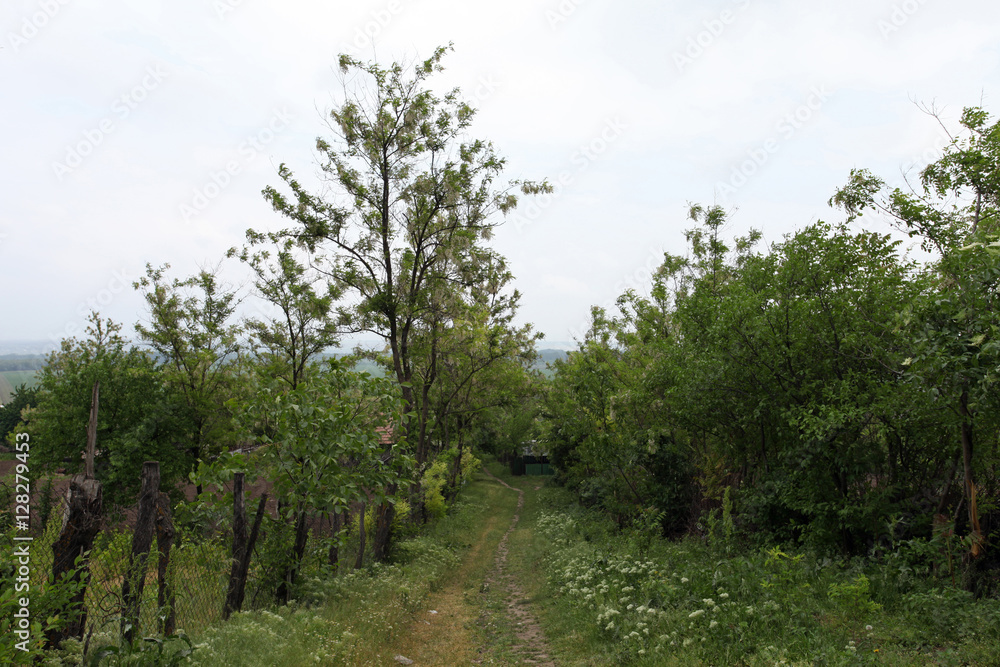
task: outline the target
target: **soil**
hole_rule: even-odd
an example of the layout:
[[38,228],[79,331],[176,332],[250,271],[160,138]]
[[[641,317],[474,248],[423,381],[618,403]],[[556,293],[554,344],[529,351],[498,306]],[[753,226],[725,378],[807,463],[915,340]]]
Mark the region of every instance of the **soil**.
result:
[[549,655],[548,645],[543,631],[537,619],[530,609],[530,601],[525,595],[516,578],[507,568],[508,538],[517,526],[524,503],[524,492],[509,485],[487,473],[485,473],[504,486],[518,493],[518,501],[516,510],[506,534],[502,538],[497,550],[494,571],[487,580],[492,584],[499,584],[507,594],[507,612],[515,627],[518,642],[514,647],[514,651],[521,656],[520,664],[529,664],[555,667]]
[[514,573],[508,568],[509,538],[517,526],[524,503],[524,492],[509,485],[484,471],[490,479],[518,494],[517,506],[504,533],[494,551],[492,545],[505,520],[504,516],[494,514],[487,519],[477,533],[469,551],[441,589],[428,595],[424,611],[418,613],[408,628],[403,632],[387,665],[404,664],[399,658],[411,660],[413,665],[432,665],[437,667],[499,663],[489,657],[489,650],[482,645],[482,635],[476,632],[477,624],[483,623],[482,608],[486,592],[500,592],[509,626],[514,628],[515,642],[509,651],[515,655],[513,664],[554,666],[544,633]]

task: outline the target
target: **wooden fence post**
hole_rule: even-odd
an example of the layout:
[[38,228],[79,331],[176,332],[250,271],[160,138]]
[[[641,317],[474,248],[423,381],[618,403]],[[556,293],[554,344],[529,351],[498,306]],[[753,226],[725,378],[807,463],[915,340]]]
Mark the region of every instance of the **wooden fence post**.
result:
[[247,525],[244,492],[245,473],[235,472],[233,480],[233,494],[234,502],[232,556],[232,564],[227,593],[222,613],[223,620],[228,619],[231,613],[237,609],[236,602],[237,590],[240,586],[239,575],[246,547],[247,535]]
[[[99,382],[95,382],[92,391],[92,401],[87,431],[85,473],[73,476],[66,494],[62,526],[59,538],[52,544],[53,556],[52,584],[65,578],[68,572],[74,568],[78,557],[83,556],[80,568],[73,573],[71,581],[78,582],[89,572],[88,554],[100,529],[102,505],[102,485],[94,477],[94,458],[96,447],[96,436],[99,399]],[[85,581],[70,602],[70,607],[79,608],[79,614],[61,631],[52,630],[46,633],[47,642],[52,646],[58,646],[64,638],[75,637],[82,640],[86,624],[87,612],[84,602],[87,585]]]
[[[52,582],[68,581],[69,572],[75,567],[77,557],[84,556],[81,566],[72,575],[72,581],[79,582],[88,572],[88,553],[100,528],[102,504],[102,490],[100,482],[94,479],[87,479],[83,474],[72,477],[66,496],[62,530],[59,537],[52,546],[53,556]],[[87,585],[85,580],[76,595],[70,600],[70,605],[79,608],[79,615],[61,631],[54,630],[45,634],[50,645],[57,646],[66,638],[75,637],[82,640],[87,618],[87,612],[84,602]]]
[[122,637],[125,642],[131,642],[135,636],[138,629],[140,618],[140,604],[145,583],[146,565],[153,537],[156,517],[156,505],[159,494],[160,475],[158,462],[152,461],[143,463],[141,490],[139,498],[137,522],[133,533],[132,550],[129,557],[122,588],[122,596],[123,606],[121,624]]
[[244,596],[250,561],[265,509],[267,495],[263,494],[259,501],[257,511],[249,537],[246,530],[247,526],[244,492],[245,473],[234,473],[234,533],[232,551],[232,566],[226,598],[222,614],[224,620],[229,618],[232,612],[241,610]]
[[367,505],[366,503],[362,503],[358,515],[359,537],[359,545],[355,563],[354,565],[354,569],[361,569],[364,561],[364,554],[366,546],[366,534],[365,517]]

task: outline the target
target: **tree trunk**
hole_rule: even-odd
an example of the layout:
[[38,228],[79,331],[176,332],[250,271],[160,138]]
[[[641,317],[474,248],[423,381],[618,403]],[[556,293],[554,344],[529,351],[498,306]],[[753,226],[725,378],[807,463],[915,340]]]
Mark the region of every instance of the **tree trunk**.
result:
[[142,484],[139,498],[137,522],[133,533],[132,550],[129,557],[122,588],[122,609],[121,629],[123,641],[132,642],[138,629],[140,617],[140,604],[145,583],[146,565],[153,537],[156,517],[156,505],[159,494],[160,475],[158,462],[144,462],[142,473]]
[[366,504],[362,503],[358,516],[359,534],[359,545],[356,559],[354,569],[360,569],[363,565],[365,546],[366,548],[366,531],[365,522]]
[[960,413],[963,418],[961,425],[961,440],[964,471],[965,493],[967,501],[969,524],[972,539],[971,554],[973,558],[977,557],[981,554],[983,538],[979,520],[972,466],[973,448],[973,427],[972,416],[969,406],[968,390],[964,390],[960,397]]
[[[383,562],[387,560],[391,549],[392,535],[392,524],[395,514],[395,505],[387,502],[381,502],[376,509],[376,527],[373,548],[373,560],[376,562]],[[388,491],[389,496],[395,493],[395,484]]]
[[234,533],[232,551],[232,567],[225,601],[222,614],[224,620],[228,619],[231,613],[241,610],[243,601],[250,560],[265,510],[267,495],[263,494],[259,500],[257,511],[249,537],[246,532],[247,526],[244,489],[245,477],[244,473],[234,473]]
[[228,619],[231,613],[236,610],[237,591],[240,587],[240,572],[248,540],[244,490],[245,473],[235,472],[233,480],[233,497],[234,503],[233,526],[233,539],[231,551],[231,569],[226,596],[222,613],[223,620]]
[[158,496],[156,508],[156,532],[159,555],[158,570],[158,607],[161,611],[166,609],[166,615],[162,617],[160,625],[160,632],[165,635],[173,635],[176,625],[176,613],[175,598],[172,590],[167,581],[167,570],[175,534],[168,494],[161,492]]
[[293,546],[292,560],[287,568],[276,593],[279,602],[286,605],[290,598],[291,587],[296,582],[299,568],[303,557],[308,537],[307,514],[305,507],[301,505],[297,514],[295,526],[295,538]]

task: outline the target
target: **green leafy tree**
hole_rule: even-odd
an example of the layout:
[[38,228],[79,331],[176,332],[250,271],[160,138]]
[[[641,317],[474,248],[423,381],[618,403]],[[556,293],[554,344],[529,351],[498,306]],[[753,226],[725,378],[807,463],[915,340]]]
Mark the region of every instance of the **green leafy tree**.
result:
[[[427,78],[441,70],[446,48],[440,48],[410,71],[397,63],[386,68],[342,55],[339,66],[353,88],[345,90],[345,100],[328,116],[335,138],[316,140],[325,182],[317,194],[298,181],[290,168],[283,164],[278,172],[291,194],[267,187],[264,195],[276,210],[297,223],[285,233],[323,259],[322,269],[343,289],[347,302],[339,307],[340,318],[351,332],[369,332],[383,338],[389,350],[389,363],[408,413],[423,414],[414,386],[414,338],[419,327],[438,316],[435,311],[449,300],[446,293],[467,293],[482,272],[476,269],[486,255],[484,247],[498,221],[495,215],[508,212],[516,205],[515,186],[527,193],[542,191],[546,186],[516,182],[499,189],[496,184],[505,163],[488,142],[465,139],[475,111],[453,90],[440,97],[427,87]],[[393,508],[381,507],[375,549],[378,556],[386,554]],[[420,454],[426,452],[425,430],[404,426]]]
[[[296,533],[292,563],[285,581],[293,583],[306,547],[308,514],[319,512],[340,516],[354,502],[393,503],[394,488],[412,471],[413,461],[405,441],[399,435],[403,419],[402,403],[393,381],[347,370],[341,361],[330,359],[315,368],[293,390],[279,379],[258,388],[241,418],[254,430],[266,421],[270,435],[263,435],[265,464],[280,496],[289,500],[289,512],[295,517]],[[287,584],[278,595],[287,599]],[[390,443],[382,436],[393,433]]]
[[183,419],[188,452],[192,459],[205,458],[223,451],[234,435],[231,414],[225,405],[233,390],[235,361],[239,348],[240,326],[231,323],[237,303],[235,294],[221,287],[215,274],[204,270],[184,280],[169,281],[164,274],[169,265],[157,268],[147,265],[146,275],[134,284],[135,288],[142,291],[149,309],[148,324],[136,323],[136,330],[142,340],[154,350],[162,363],[161,371],[165,383],[184,410]]
[[963,465],[965,500],[974,557],[983,549],[975,479],[975,432],[990,433],[997,401],[996,368],[1000,363],[995,316],[1000,273],[998,213],[1000,209],[1000,122],[992,122],[988,113],[976,107],[964,109],[961,119],[962,133],[954,137],[942,156],[920,172],[920,187],[908,192],[898,188],[888,191],[883,180],[864,170],[853,170],[848,184],[836,192],[830,203],[843,208],[853,219],[869,211],[882,212],[913,237],[921,238],[925,249],[936,251],[939,258],[930,268],[931,287],[908,309],[912,351],[905,364],[910,377],[950,407],[958,437]]
[[138,491],[143,460],[159,460],[166,488],[183,477],[194,461],[179,445],[181,425],[177,408],[164,388],[163,377],[152,355],[128,343],[120,334],[121,326],[94,313],[89,318],[87,338],[81,341],[74,338],[63,340],[59,350],[50,354],[39,376],[38,406],[30,412],[26,427],[32,442],[32,461],[47,471],[63,468],[72,473],[82,471],[93,384],[100,382],[95,474],[102,483],[107,501],[132,504]]
[[[340,294],[336,284],[328,282],[317,292],[317,286],[321,279],[316,270],[297,259],[294,241],[273,233],[262,234],[249,229],[247,236],[250,245],[238,252],[234,249],[229,251],[229,256],[237,256],[254,271],[254,285],[259,296],[276,309],[276,315],[271,318],[249,318],[245,325],[253,343],[252,352],[264,374],[281,378],[294,390],[302,380],[312,358],[338,343],[338,329],[332,318],[334,305]],[[275,250],[263,249],[251,250],[267,242],[275,245]]]

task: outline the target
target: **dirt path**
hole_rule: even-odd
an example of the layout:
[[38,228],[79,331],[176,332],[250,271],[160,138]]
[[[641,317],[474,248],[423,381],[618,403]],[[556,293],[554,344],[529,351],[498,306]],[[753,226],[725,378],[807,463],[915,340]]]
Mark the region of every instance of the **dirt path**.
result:
[[[472,664],[478,652],[478,642],[474,632],[474,624],[478,614],[474,599],[476,586],[474,582],[481,579],[482,562],[488,558],[487,544],[491,533],[498,532],[501,519],[492,515],[487,520],[459,567],[449,576],[443,587],[429,595],[424,606],[424,611],[418,613],[406,631],[395,653],[418,665],[450,666]],[[410,664],[395,660],[389,664]]]
[[[485,664],[524,664],[550,666],[556,665],[548,656],[548,647],[543,633],[514,574],[508,570],[509,538],[517,526],[524,503],[524,492],[509,485],[484,471],[491,480],[519,494],[515,508],[510,497],[502,498],[507,492],[497,488],[498,499],[492,506],[496,509],[483,524],[472,540],[472,546],[459,565],[438,590],[429,595],[422,611],[418,613],[397,642],[387,665],[407,664],[443,667]],[[503,656],[495,655],[490,646],[483,646],[483,634],[478,631],[483,623],[483,604],[487,594],[502,596],[506,624],[512,628],[513,645],[506,648]]]
[[524,503],[524,491],[510,486],[487,472],[486,474],[504,486],[518,493],[518,500],[514,516],[507,531],[501,539],[496,554],[494,571],[488,576],[487,583],[492,586],[499,585],[506,594],[507,612],[514,626],[517,642],[513,647],[513,652],[520,657],[519,664],[530,664],[554,667],[555,663],[550,659],[548,645],[543,631],[529,606],[529,602],[515,576],[507,569],[508,539],[517,526]]

